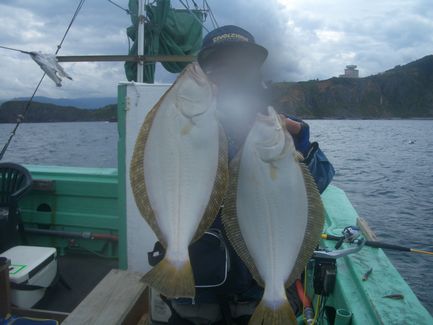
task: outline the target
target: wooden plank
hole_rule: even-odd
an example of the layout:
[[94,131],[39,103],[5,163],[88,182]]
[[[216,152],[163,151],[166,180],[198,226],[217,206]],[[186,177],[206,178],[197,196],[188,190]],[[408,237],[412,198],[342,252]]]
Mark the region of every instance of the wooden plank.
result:
[[137,324],[138,325],[149,325],[150,323],[149,315],[148,314],[144,314]]
[[74,310],[65,320],[62,324],[69,325],[79,325],[90,324],[94,325],[129,324],[137,324],[143,314],[148,313],[148,306],[146,285],[141,280],[144,274],[120,270],[112,270],[89,294]]
[[[132,324],[137,324],[143,319],[148,319],[149,307],[149,288],[146,287],[145,291],[131,308],[129,312],[126,316],[122,323],[127,325]],[[143,324],[147,324],[149,323],[145,323]]]
[[370,227],[367,222],[364,218],[358,217],[357,220],[357,225],[361,230],[364,235],[365,238],[370,241],[377,241],[378,239],[376,235],[372,229]]
[[47,310],[35,309],[27,309],[15,307],[12,307],[12,314],[16,316],[44,319],[52,319],[56,320],[60,322],[64,321],[65,319],[69,314],[69,313]]
[[127,62],[136,62],[140,61],[147,62],[191,62],[195,60],[195,57],[190,55],[185,56],[177,55],[165,55],[145,56],[131,55],[76,55],[74,56],[57,56],[57,61],[60,62],[114,62],[118,61]]

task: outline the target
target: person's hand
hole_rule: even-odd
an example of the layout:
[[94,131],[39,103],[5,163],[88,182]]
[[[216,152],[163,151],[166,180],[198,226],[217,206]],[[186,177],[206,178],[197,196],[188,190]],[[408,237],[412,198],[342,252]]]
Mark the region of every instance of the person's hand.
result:
[[288,131],[292,135],[295,145],[296,149],[300,152],[305,156],[306,156],[311,145],[309,138],[309,125],[304,122],[294,120],[285,116],[281,114],[281,117]]
[[292,136],[294,136],[298,135],[301,131],[302,127],[301,123],[293,120],[283,115],[281,115],[281,117],[283,120],[287,129]]

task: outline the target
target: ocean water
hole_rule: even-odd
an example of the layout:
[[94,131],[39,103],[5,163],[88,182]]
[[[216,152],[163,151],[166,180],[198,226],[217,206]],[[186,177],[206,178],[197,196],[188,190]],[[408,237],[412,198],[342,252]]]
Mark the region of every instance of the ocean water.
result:
[[[311,139],[319,142],[321,147],[333,164],[337,172],[333,183],[344,189],[359,215],[365,218],[381,240],[396,244],[407,245],[414,248],[433,250],[433,120],[310,120]],[[93,167],[117,167],[117,123],[90,122],[88,123],[59,123],[23,124],[18,131],[3,161],[31,164],[80,166]],[[433,314],[433,256],[387,251],[386,253],[429,311]],[[2,146],[13,126],[9,124],[0,124],[0,146]]]
[[[381,241],[433,251],[433,120],[315,120],[310,122],[312,139],[318,142],[337,170],[333,183],[344,190],[360,216],[365,218]],[[433,314],[433,272],[433,256],[391,251],[387,250],[386,253],[427,309]]]
[[[66,123],[47,123],[21,124],[8,149],[2,161],[10,161],[23,164],[48,165],[95,167],[117,167],[117,142],[118,138],[117,127],[117,123],[97,122],[70,122]],[[12,124],[0,124],[0,148],[2,148],[14,125]]]

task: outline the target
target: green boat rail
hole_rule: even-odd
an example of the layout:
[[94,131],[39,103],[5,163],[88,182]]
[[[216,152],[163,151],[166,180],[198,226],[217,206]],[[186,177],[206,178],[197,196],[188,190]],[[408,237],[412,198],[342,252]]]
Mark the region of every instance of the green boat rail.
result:
[[[333,322],[325,323],[338,325],[349,324],[355,325],[396,324],[433,324],[433,318],[420,302],[412,290],[393,265],[382,249],[364,246],[359,252],[337,259],[337,271],[335,288],[326,300],[326,304],[331,315],[335,315]],[[358,215],[343,190],[331,185],[325,191],[321,196],[325,207],[326,215],[324,233],[340,236],[343,229],[347,226],[357,224]],[[335,250],[335,241],[321,239],[320,247]],[[307,281],[307,293],[310,297],[314,296],[312,281]],[[367,280],[363,280],[363,276],[371,269],[373,270]],[[342,248],[348,248],[352,244],[343,244]],[[308,271],[308,278],[312,279],[312,272]],[[317,302],[315,298],[312,306]]]
[[56,247],[61,255],[65,253],[65,249],[85,250],[101,256],[117,258],[120,215],[118,205],[118,179],[117,168],[93,168],[71,167],[26,165],[31,173],[34,181],[34,187],[19,205],[22,212],[22,217],[28,239],[32,245],[36,245]]

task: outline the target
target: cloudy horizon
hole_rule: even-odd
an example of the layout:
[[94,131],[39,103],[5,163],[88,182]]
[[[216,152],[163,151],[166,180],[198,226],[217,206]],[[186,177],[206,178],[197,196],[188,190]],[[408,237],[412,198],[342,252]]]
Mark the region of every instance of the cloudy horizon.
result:
[[[236,24],[250,31],[255,37],[257,42],[268,48],[270,54],[264,69],[265,78],[275,81],[298,81],[316,79],[327,79],[341,74],[347,64],[357,64],[362,77],[374,74],[405,64],[433,53],[433,9],[428,0],[410,1],[406,0],[358,1],[332,0],[324,1],[302,0],[273,0],[269,1],[247,0],[226,1],[208,0],[220,25]],[[7,0],[0,3],[0,20],[2,27],[0,34],[0,45],[53,54],[79,1],[57,0],[47,1]],[[126,13],[105,0],[87,0],[69,33],[58,55],[117,54],[126,54],[129,49],[125,30],[130,24],[130,18]],[[36,95],[63,98],[90,97],[116,97],[118,83],[126,80],[122,63],[63,63],[62,65],[74,81],[63,81],[63,87],[58,88],[47,77]],[[38,66],[25,54],[0,49],[0,99],[30,96],[43,73]],[[175,76],[159,68],[156,75],[156,82],[171,82]],[[128,0],[116,0],[121,6],[127,7]],[[181,8],[179,1],[172,1],[174,7]],[[211,24],[207,20],[206,26],[211,29]]]

